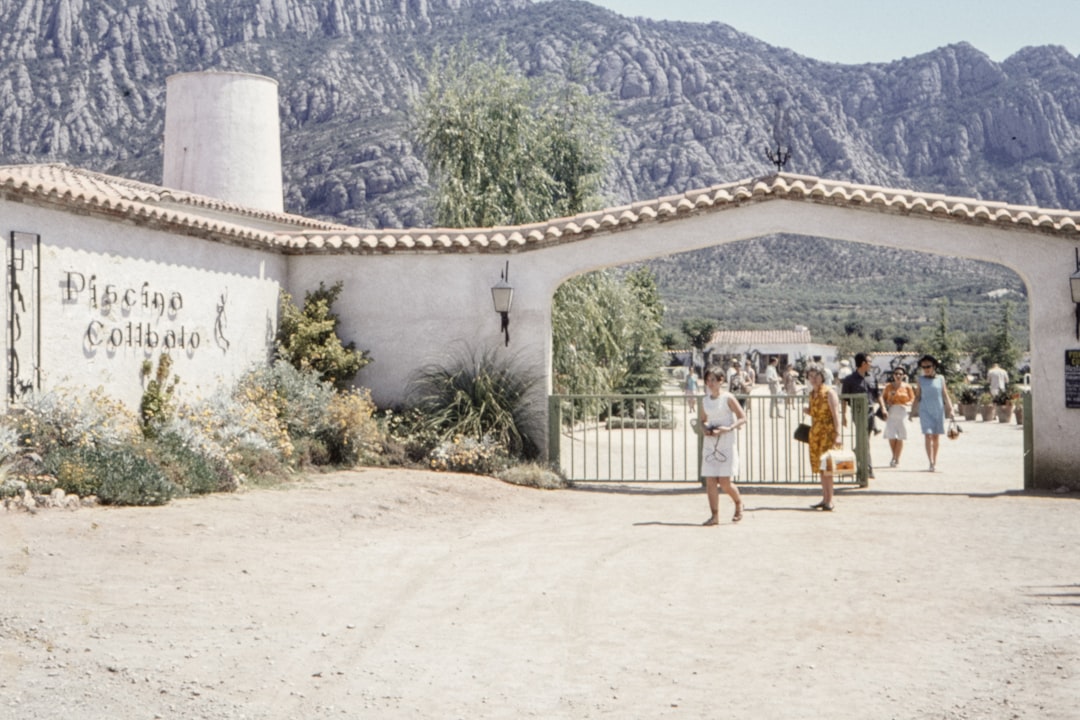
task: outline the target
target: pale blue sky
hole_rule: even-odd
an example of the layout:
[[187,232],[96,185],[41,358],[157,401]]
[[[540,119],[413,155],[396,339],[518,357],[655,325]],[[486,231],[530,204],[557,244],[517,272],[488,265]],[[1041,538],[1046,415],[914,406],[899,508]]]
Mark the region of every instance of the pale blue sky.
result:
[[642,0],[588,0],[624,16],[699,22],[722,22],[772,45],[788,48],[806,56],[825,61],[846,63],[883,62],[909,57],[964,40],[998,62],[1027,45],[1063,45],[1074,55],[1080,53],[1080,0],[901,0],[895,3],[876,0]]

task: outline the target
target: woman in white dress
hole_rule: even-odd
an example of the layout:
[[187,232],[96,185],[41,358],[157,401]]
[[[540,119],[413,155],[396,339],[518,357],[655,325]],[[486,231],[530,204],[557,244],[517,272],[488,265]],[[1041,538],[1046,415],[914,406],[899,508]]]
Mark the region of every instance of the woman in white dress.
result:
[[746,423],[744,411],[734,395],[723,388],[724,374],[721,369],[711,368],[705,374],[706,393],[699,407],[699,420],[704,433],[701,464],[701,473],[704,478],[711,515],[704,525],[708,526],[717,525],[719,521],[719,489],[723,490],[735,503],[735,513],[731,522],[739,522],[742,518],[743,507],[739,491],[730,480],[738,471],[738,458],[735,431]]
[[882,393],[882,400],[887,412],[887,418],[884,436],[889,443],[892,455],[889,467],[896,467],[899,463],[907,436],[905,422],[908,418],[910,409],[915,397],[915,391],[906,381],[906,373],[903,368],[897,367],[892,371],[892,381],[886,385]]

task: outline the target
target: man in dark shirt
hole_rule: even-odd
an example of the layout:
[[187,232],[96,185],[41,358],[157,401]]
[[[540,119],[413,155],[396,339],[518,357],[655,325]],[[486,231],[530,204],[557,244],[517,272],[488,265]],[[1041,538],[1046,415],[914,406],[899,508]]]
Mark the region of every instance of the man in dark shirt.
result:
[[[865,394],[867,398],[867,414],[866,418],[868,435],[868,439],[874,429],[874,406],[879,395],[879,390],[876,383],[869,375],[871,368],[871,356],[865,353],[856,353],[854,360],[855,369],[841,382],[841,395],[852,395]],[[866,454],[867,460],[868,477],[873,478],[874,474],[868,445]],[[847,408],[850,402],[845,402],[841,405],[843,424],[847,426]],[[881,414],[882,420],[887,417],[885,409],[881,408]]]

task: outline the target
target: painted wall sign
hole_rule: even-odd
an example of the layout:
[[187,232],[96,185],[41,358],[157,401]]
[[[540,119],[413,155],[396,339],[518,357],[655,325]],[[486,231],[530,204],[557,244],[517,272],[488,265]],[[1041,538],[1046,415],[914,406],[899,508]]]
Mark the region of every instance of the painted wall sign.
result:
[[[87,275],[78,271],[70,270],[65,272],[62,287],[64,302],[73,304],[85,302],[92,311],[100,311],[105,319],[90,319],[84,334],[85,346],[92,349],[103,347],[111,351],[123,348],[152,350],[161,349],[166,350],[181,349],[193,352],[203,343],[200,331],[184,324],[175,324],[184,308],[184,297],[179,291],[163,290],[146,281],[135,287],[103,282],[96,274]],[[219,317],[223,312],[224,299],[218,309]],[[161,322],[170,323],[169,327],[159,327]],[[148,319],[132,319],[133,315]]]

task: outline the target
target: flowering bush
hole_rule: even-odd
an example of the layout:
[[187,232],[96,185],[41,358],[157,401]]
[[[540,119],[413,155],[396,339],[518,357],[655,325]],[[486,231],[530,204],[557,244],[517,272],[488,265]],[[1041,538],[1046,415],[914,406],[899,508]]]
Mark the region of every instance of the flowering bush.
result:
[[234,462],[243,454],[251,451],[273,455],[286,461],[293,453],[293,444],[286,429],[279,421],[274,395],[254,386],[241,383],[232,394],[217,393],[196,403],[181,405],[177,410],[175,419],[167,426],[167,431],[176,432],[189,437],[197,444],[218,448],[230,462]]
[[300,445],[304,450],[302,459],[315,464],[353,464],[376,447],[378,439],[378,427],[373,417],[375,409],[367,389],[337,391],[332,383],[321,380],[314,370],[298,370],[287,362],[279,361],[269,367],[255,369],[241,379],[237,392],[246,401],[254,405],[265,422],[277,426],[279,442],[287,458],[292,456],[295,446]]
[[429,462],[431,468],[438,471],[464,472],[487,475],[491,475],[507,467],[509,460],[508,454],[502,445],[486,437],[479,441],[472,438],[457,436],[450,441],[442,442],[431,452]]
[[240,485],[240,477],[217,446],[203,443],[180,432],[160,432],[148,450],[155,464],[159,466],[169,481],[185,494],[202,494],[235,490]]
[[[113,446],[91,447],[60,447],[43,459],[45,467],[55,479],[54,486],[79,496],[96,495],[102,503],[124,505],[158,505],[166,503],[178,492],[177,487],[166,478],[159,466],[130,446]],[[42,485],[42,481],[38,479],[32,484],[35,490],[44,493],[53,489]]]
[[422,413],[418,409],[400,410],[384,410],[378,420],[383,443],[382,459],[391,464],[426,463],[430,454],[440,443],[439,432],[421,422]]
[[377,451],[380,435],[378,426],[374,418],[375,407],[371,399],[369,389],[358,389],[334,394],[325,409],[325,416],[314,434],[320,439],[328,450],[330,463],[352,465],[365,457],[369,457]]
[[58,447],[88,447],[111,446],[132,442],[141,435],[138,418],[121,403],[106,396],[100,387],[87,392],[66,387],[43,393],[32,393],[23,398],[20,410],[7,415],[3,422],[18,432],[20,449],[33,451],[42,455]]
[[331,383],[320,381],[314,371],[300,371],[281,361],[271,367],[254,370],[241,378],[232,392],[219,392],[204,400],[173,404],[171,396],[149,404],[144,396],[139,416],[97,390],[88,393],[64,389],[28,396],[20,408],[0,418],[0,479],[10,478],[43,495],[56,488],[81,496],[96,495],[104,502],[123,504],[161,504],[176,495],[234,490],[246,476],[279,476],[288,470],[287,463],[354,464],[377,453],[381,434],[373,416],[375,409],[368,390],[336,391]]
[[0,424],[0,467],[12,461],[17,455],[20,450],[20,433],[16,428],[8,424]]
[[140,403],[140,416],[145,437],[153,437],[161,425],[171,417],[173,410],[173,396],[179,380],[178,376],[169,376],[173,362],[170,355],[164,353],[159,356],[156,372],[151,361],[144,361],[141,371],[141,377],[146,384]]

